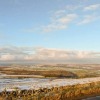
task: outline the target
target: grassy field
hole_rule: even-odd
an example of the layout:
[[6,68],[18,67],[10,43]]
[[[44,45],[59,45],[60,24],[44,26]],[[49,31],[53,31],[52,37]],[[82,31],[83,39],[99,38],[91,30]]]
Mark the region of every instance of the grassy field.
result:
[[[55,64],[53,65],[19,65],[1,66],[0,69],[0,73],[1,75],[6,74],[7,77],[7,75],[11,78],[16,78],[37,77],[43,78],[47,77],[66,78],[81,78],[96,77],[100,77],[100,65],[78,65],[72,64],[74,65],[62,64]],[[82,100],[80,99],[85,98],[93,96],[100,95],[100,83],[99,81],[97,82],[82,84],[80,84],[69,86],[55,87],[50,89],[46,88],[42,88],[38,90],[21,90],[21,91],[16,89],[16,91],[8,92],[6,90],[0,93],[0,100]]]
[[16,91],[8,92],[6,90],[0,93],[0,100],[83,100],[81,99],[86,98],[88,97],[100,95],[100,81],[96,82],[88,83],[84,84],[80,84],[69,86],[55,87],[50,89],[44,88],[37,90],[22,90],[20,91],[16,89]]
[[26,65],[28,66],[24,65],[13,65],[5,67],[0,67],[0,73],[10,75],[37,75],[45,77],[54,77],[63,78],[61,77],[68,78],[79,78],[94,77],[100,77],[100,69],[99,65],[78,65],[72,64],[74,65],[60,64],[54,65],[56,64],[52,65]]

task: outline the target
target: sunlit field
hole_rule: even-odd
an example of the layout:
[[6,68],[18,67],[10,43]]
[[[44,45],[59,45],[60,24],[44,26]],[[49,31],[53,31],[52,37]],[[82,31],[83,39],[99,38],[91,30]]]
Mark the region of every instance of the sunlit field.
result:
[[[88,97],[100,95],[100,73],[98,65],[74,65],[63,64],[43,65],[39,64],[41,65],[17,65],[1,66],[0,69],[0,98],[1,100],[5,99],[10,100],[19,100],[17,99],[24,100],[81,100]],[[94,71],[94,67],[96,67],[95,69]],[[87,70],[86,68],[87,66]]]

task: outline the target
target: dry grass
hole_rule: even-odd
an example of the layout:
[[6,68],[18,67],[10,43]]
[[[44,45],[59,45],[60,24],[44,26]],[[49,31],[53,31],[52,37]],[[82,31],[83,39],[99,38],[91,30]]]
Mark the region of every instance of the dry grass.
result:
[[0,100],[82,100],[80,99],[92,96],[100,95],[100,82],[92,82],[94,83],[81,84],[70,86],[55,87],[50,89],[45,88],[37,90],[23,90],[21,91],[17,90],[12,92],[8,92],[4,91],[5,92],[0,93]]
[[41,71],[29,70],[22,70],[20,69],[16,70],[12,69],[14,70],[9,69],[11,70],[7,69],[2,69],[1,72],[8,75],[40,75],[46,77],[63,77],[72,78],[76,78],[77,76],[77,75],[69,71],[59,70],[54,70],[56,71],[53,70],[48,71],[44,70],[44,71],[39,70]]
[[100,75],[100,67],[99,67],[100,65],[71,65],[64,64],[60,65],[37,65],[39,66],[35,65],[36,66],[32,67],[29,65],[26,67],[25,65],[21,66],[23,65],[14,65],[6,67],[7,66],[3,67],[0,67],[0,72],[4,74],[11,75],[38,75],[46,77],[65,77],[69,78],[67,77],[79,78],[94,77],[99,77]]

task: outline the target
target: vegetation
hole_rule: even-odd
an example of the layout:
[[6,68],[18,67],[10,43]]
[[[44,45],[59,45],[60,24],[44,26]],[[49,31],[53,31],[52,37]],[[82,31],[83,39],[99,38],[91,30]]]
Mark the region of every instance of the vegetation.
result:
[[[70,86],[54,87],[50,89],[45,88],[37,90],[22,90],[16,89],[16,91],[12,91],[10,92],[6,91],[6,90],[0,93],[0,100],[81,100],[82,98],[86,98],[92,96],[100,95],[100,81],[91,83],[83,84],[79,84]],[[1,74],[14,75],[18,77],[17,75],[22,75],[22,78],[27,77],[25,76],[23,77],[23,75],[26,75],[29,77],[28,75],[30,75],[32,77],[31,75],[38,75],[46,77],[50,77],[65,78],[77,78],[92,77],[96,77],[100,76],[100,69],[99,65],[72,65],[62,64],[60,65],[48,65],[30,66],[26,66],[17,65],[5,67],[0,67],[0,72]]]
[[3,69],[0,71],[4,74],[11,75],[17,75],[15,76],[20,75],[40,75],[46,77],[56,77],[60,78],[64,77],[69,78],[77,78],[77,75],[69,71],[59,70],[41,70],[43,71],[39,70],[35,71],[36,70],[23,70],[19,69],[15,70],[16,69],[10,70],[12,69],[5,69],[7,70]]
[[99,77],[100,75],[96,72],[98,71],[92,70],[78,70],[74,71],[70,71],[77,75],[78,78],[82,78],[95,77]]
[[[61,77],[60,78],[64,77],[69,78],[79,78],[94,77],[100,77],[100,69],[99,65],[78,65],[72,64],[74,65],[62,64],[55,64],[53,65],[26,65],[28,66],[24,65],[11,65],[7,67],[8,66],[4,67],[0,67],[0,73],[10,75],[16,75],[16,79],[17,77],[17,75],[29,75],[27,76],[22,76],[22,78],[27,77],[35,77],[31,75],[37,75],[47,77],[59,77],[57,78]],[[30,75],[32,76],[29,76]]]
[[80,100],[84,98],[86,98],[92,96],[100,95],[100,81],[97,82],[90,83],[84,84],[79,84],[71,86],[70,86],[54,87],[50,89],[45,88],[37,90],[18,90],[10,92],[7,92],[6,90],[0,93],[0,100]]

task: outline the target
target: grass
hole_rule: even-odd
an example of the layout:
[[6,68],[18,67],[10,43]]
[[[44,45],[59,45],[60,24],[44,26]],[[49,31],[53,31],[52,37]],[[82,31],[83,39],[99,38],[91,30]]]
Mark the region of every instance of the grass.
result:
[[18,91],[18,90],[10,92],[2,91],[4,92],[0,93],[0,100],[6,100],[4,99],[9,100],[81,100],[81,99],[89,97],[94,96],[100,95],[100,81],[96,82],[95,82],[83,84],[79,84],[70,86],[54,87],[50,89],[45,88],[37,90],[26,90]]
[[37,70],[38,71],[33,70],[29,71],[31,70],[24,70],[18,69],[16,70],[12,69],[14,70],[9,69],[11,70],[8,69],[6,70],[2,70],[3,75],[4,74],[11,75],[40,75],[46,77],[55,77],[62,78],[60,77],[72,78],[76,78],[77,76],[77,75],[69,71],[59,70],[45,70],[43,71],[39,70],[41,71]]
[[[0,67],[0,72],[4,74],[10,75],[37,75],[47,77],[56,77],[60,78],[58,77],[62,78],[60,77],[73,78],[79,78],[94,77],[100,77],[100,69],[97,65],[72,65],[70,66],[66,64],[61,64],[63,65],[40,65],[36,66],[38,65],[31,67],[33,66],[25,66],[17,65],[6,67]],[[35,76],[28,76],[29,77],[33,77],[32,78]],[[89,69],[86,69],[87,66]],[[93,68],[96,67],[95,69]],[[21,77],[24,78],[23,76]],[[85,68],[83,67],[85,66]],[[24,76],[26,77],[27,77],[27,76]]]
[[[23,91],[18,90],[10,92],[4,91],[1,93],[0,94],[0,100],[82,100],[80,99],[85,98],[93,96],[100,95],[100,83],[99,81],[97,82],[90,83],[84,84],[79,84],[70,86],[56,87],[49,89],[45,88],[37,90],[21,90]],[[95,77],[100,76],[100,71],[92,69],[85,69],[79,65],[79,67],[70,67],[66,65],[56,65],[58,66],[50,65],[44,65],[43,67],[43,65],[39,67],[30,68],[32,67],[13,67],[15,66],[7,67],[0,67],[0,72],[4,74],[10,75],[38,75],[46,77],[53,77],[64,78],[62,77],[69,78],[78,78],[91,77]],[[89,66],[92,68],[91,66],[96,66],[94,65]],[[99,68],[97,65],[97,69]],[[24,78],[26,76],[22,77]]]

